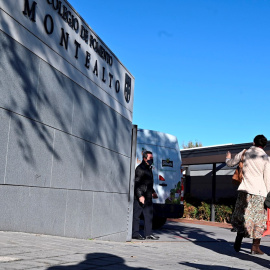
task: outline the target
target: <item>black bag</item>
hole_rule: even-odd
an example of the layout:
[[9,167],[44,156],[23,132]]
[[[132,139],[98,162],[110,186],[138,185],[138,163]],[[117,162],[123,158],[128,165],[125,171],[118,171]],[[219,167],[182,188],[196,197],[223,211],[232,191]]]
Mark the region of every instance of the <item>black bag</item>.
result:
[[264,204],[266,208],[270,208],[270,191],[267,195],[266,199],[265,200]]

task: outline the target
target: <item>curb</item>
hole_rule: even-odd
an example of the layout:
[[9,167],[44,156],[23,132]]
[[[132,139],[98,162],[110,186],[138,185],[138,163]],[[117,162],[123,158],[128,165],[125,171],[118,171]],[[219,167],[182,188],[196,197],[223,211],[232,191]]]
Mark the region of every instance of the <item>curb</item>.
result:
[[169,218],[168,221],[183,223],[187,223],[194,224],[210,226],[218,227],[223,228],[227,228],[232,229],[232,225],[228,223],[224,223],[208,221],[203,220],[191,219],[181,218],[177,219]]

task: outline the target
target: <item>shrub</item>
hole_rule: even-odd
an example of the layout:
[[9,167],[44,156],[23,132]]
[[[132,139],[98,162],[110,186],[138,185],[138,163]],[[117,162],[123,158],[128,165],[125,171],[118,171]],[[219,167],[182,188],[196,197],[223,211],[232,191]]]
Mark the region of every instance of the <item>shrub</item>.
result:
[[186,202],[184,202],[184,212],[183,217],[186,218],[196,218],[197,214],[198,211],[196,207]]
[[210,205],[204,202],[201,202],[201,204],[198,208],[198,219],[203,220],[211,221],[210,220],[211,214],[211,210]]
[[[205,220],[209,221],[211,218],[211,203],[208,202],[210,201],[202,201],[196,198],[192,197],[188,194],[185,195],[184,206],[184,213],[183,217],[186,218],[195,218],[201,220]],[[222,198],[218,200],[218,201],[215,205],[215,221],[220,222],[225,222],[230,223],[231,221],[231,217],[233,212],[236,199],[237,198]]]
[[220,222],[225,222],[229,223],[231,220],[232,213],[233,211],[232,206],[220,205],[215,205],[215,221]]

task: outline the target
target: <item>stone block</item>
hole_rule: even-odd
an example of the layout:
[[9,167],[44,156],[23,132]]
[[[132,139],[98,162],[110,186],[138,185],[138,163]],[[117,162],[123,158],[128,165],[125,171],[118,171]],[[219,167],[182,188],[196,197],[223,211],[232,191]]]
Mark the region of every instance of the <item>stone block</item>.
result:
[[130,146],[132,123],[107,105],[80,87],[73,87],[74,103],[74,113],[72,127],[72,134],[73,134],[88,141],[99,145],[127,156],[130,156],[131,146]]
[[54,151],[57,153],[57,157],[53,158],[52,174],[51,187],[57,188],[72,189],[81,189],[82,184],[83,172],[83,165],[84,145],[84,141],[78,138],[74,137],[62,132],[56,130],[55,133]]
[[15,114],[11,114],[10,132],[9,141],[5,184],[33,186],[50,187],[52,156],[57,156],[57,153],[53,149],[53,140],[54,134],[52,129],[36,122]]
[[112,202],[113,198],[113,194],[112,193],[108,193],[94,192],[93,197],[93,211],[92,234],[92,238],[109,235],[113,233],[115,229],[113,227],[113,223],[112,225],[111,220],[113,216],[113,206]]
[[65,232],[65,236],[69,237],[82,238],[88,239],[91,238],[91,231],[93,204],[93,192],[87,191],[69,190],[67,194],[67,208],[66,213]]
[[41,60],[40,68],[38,89],[37,108],[41,122],[66,132],[71,132],[72,117],[73,111],[73,88],[76,88],[76,84],[67,77],[57,70],[52,67],[47,63]]
[[117,119],[114,136],[116,137],[116,149],[118,149],[118,152],[128,157],[132,156],[131,155],[131,149],[132,129],[132,122],[129,121],[123,117],[119,115],[117,115]]
[[127,231],[127,226],[128,206],[128,194],[122,194],[114,193],[113,196],[113,200],[111,201],[113,212],[112,211],[112,216],[110,221],[114,229],[113,233],[115,233]]
[[33,119],[40,120],[40,116],[36,107],[37,97],[38,79],[40,60],[38,57],[2,32],[0,32],[0,51],[5,53],[0,53],[0,106]]
[[27,224],[28,224],[29,199],[29,188],[27,187],[18,186],[0,185],[0,196],[1,200],[0,215],[1,216],[0,223],[0,231],[11,231],[26,232],[28,228]]
[[107,106],[104,104],[102,105],[100,100],[96,98],[88,92],[79,86],[78,86],[73,88],[74,102],[74,113],[72,125],[72,134],[77,136],[83,139],[94,143],[99,144],[98,133],[99,127],[98,116],[101,112],[102,106]]
[[118,113],[112,109],[105,105],[104,105],[99,114],[98,115],[98,121],[99,125],[98,134],[99,144],[107,148],[129,157],[130,157],[131,145],[131,138],[132,126],[131,122],[126,119]]
[[102,178],[103,182],[105,183],[104,188],[104,192],[128,193],[129,191],[130,167],[130,158],[121,155],[111,151],[107,153],[108,167],[106,168],[110,177],[106,177]]
[[15,231],[34,233],[40,233],[44,234],[64,236],[65,213],[66,207],[66,197],[67,193],[65,190],[44,188],[19,186],[0,185],[0,194],[2,207],[0,209],[1,220],[0,221],[0,230]]
[[[66,211],[67,190],[60,189],[44,188],[40,188],[31,187],[29,190],[29,200],[27,220],[28,220],[27,225],[28,224],[26,232],[47,234],[52,235],[64,236],[65,215]],[[17,207],[17,212],[21,208]]]
[[95,192],[94,195],[93,212],[92,235],[93,238],[104,236],[108,236],[114,234],[125,233],[126,238],[127,226],[127,215],[128,209],[127,194],[107,193],[101,193]]
[[129,165],[130,159],[117,153],[90,143],[86,142],[85,146],[84,159],[83,181],[82,188],[84,190],[103,191],[110,192],[116,192],[127,193],[129,185]]
[[8,143],[9,129],[9,125],[10,119],[9,112],[3,109],[0,109],[0,153],[1,153],[0,158],[0,184],[3,184],[5,181],[5,170],[7,154],[8,148],[7,150]]

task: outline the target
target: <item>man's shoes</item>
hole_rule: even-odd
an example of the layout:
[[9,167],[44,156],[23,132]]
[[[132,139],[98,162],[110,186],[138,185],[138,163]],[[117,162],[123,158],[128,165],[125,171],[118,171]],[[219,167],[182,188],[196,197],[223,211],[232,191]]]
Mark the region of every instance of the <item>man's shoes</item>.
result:
[[145,239],[142,235],[138,234],[139,235],[132,236],[132,239],[142,240],[146,240]]
[[152,234],[153,235],[150,235],[146,236],[146,239],[151,240],[158,240],[159,238],[159,237]]

